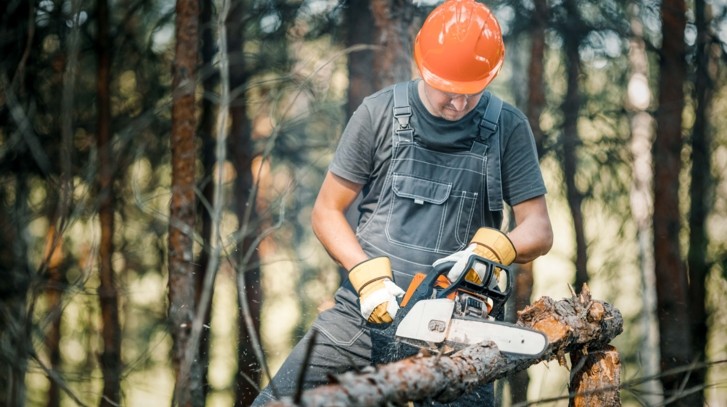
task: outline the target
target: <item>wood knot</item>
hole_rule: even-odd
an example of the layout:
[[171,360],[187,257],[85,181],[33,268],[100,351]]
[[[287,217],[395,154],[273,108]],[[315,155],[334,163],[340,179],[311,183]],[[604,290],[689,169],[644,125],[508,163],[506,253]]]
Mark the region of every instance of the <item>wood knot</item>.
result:
[[599,322],[603,320],[605,314],[605,310],[602,304],[597,302],[593,302],[590,306],[588,310],[587,317],[588,322]]

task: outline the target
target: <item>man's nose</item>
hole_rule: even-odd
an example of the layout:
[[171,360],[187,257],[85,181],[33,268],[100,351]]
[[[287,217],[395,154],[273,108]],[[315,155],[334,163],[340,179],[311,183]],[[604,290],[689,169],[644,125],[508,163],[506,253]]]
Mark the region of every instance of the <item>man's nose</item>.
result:
[[450,102],[455,109],[456,111],[460,111],[460,112],[464,110],[467,104],[468,99],[466,95],[458,95],[451,98],[451,102]]

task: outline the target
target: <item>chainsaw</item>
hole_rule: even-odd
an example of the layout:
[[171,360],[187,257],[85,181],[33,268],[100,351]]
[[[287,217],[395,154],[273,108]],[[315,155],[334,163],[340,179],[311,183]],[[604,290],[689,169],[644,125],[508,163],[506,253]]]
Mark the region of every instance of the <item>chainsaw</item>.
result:
[[548,344],[546,336],[542,332],[497,320],[504,312],[504,306],[512,290],[512,277],[510,269],[506,266],[479,256],[471,255],[464,270],[476,269],[483,277],[481,283],[475,283],[466,278],[467,272],[462,272],[457,280],[451,282],[445,277],[454,262],[437,265],[429,274],[420,273],[414,277],[401,303],[401,308],[391,326],[383,329],[372,329],[373,350],[372,358],[381,362],[389,362],[415,353],[423,348],[438,352],[447,353],[486,341],[493,341],[500,352],[519,356],[536,358],[543,354]]

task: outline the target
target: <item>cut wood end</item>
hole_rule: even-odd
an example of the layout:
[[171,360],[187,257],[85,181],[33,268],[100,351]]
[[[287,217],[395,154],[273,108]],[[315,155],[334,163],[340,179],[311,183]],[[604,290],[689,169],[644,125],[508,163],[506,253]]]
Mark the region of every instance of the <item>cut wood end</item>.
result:
[[542,332],[546,335],[549,343],[556,344],[565,339],[570,333],[572,329],[552,316],[538,321],[533,324],[532,328]]

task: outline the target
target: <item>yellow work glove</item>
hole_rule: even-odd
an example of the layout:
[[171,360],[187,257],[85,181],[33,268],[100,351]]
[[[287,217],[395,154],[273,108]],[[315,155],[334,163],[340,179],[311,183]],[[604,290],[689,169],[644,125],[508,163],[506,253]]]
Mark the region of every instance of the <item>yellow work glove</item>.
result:
[[[438,260],[433,263],[434,267],[446,262],[452,262],[454,263],[446,277],[451,281],[456,281],[464,270],[471,256],[474,255],[488,259],[504,265],[509,265],[515,260],[517,253],[515,248],[509,238],[502,231],[492,228],[483,227],[478,230],[472,239],[469,246],[465,249]],[[477,263],[474,267],[468,270],[464,280],[481,285],[487,271],[487,267],[482,264]],[[499,269],[495,269],[495,273],[499,273]]]
[[361,314],[369,323],[391,323],[399,309],[398,298],[404,295],[404,291],[393,282],[390,260],[386,257],[375,257],[367,260],[353,267],[349,273],[349,278],[360,299]]

